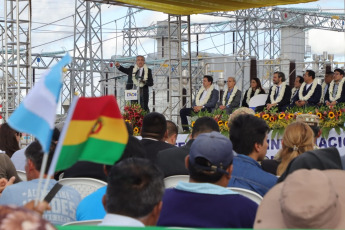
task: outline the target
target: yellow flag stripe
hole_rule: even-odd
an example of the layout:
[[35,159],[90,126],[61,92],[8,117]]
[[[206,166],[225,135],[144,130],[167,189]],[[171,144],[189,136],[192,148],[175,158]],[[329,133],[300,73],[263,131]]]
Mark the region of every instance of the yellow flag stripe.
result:
[[123,119],[112,118],[101,116],[96,120],[72,120],[69,125],[65,138],[63,145],[74,145],[79,144],[86,141],[90,137],[103,140],[116,142],[126,144],[128,139],[126,130],[126,127]]

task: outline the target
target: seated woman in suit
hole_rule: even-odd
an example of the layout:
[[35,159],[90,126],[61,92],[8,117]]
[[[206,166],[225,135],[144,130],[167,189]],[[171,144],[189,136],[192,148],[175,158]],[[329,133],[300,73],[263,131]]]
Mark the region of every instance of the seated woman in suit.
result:
[[252,97],[257,95],[260,94],[264,94],[266,93],[263,89],[261,85],[261,83],[259,79],[258,78],[254,78],[251,80],[250,87],[247,91],[246,91],[244,96],[243,99],[242,103],[242,107],[249,107],[249,102]]

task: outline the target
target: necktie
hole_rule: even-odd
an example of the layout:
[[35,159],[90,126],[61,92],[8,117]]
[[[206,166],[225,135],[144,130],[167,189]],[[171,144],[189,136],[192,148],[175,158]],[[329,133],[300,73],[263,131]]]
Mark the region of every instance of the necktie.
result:
[[279,93],[279,91],[280,87],[278,85],[276,91],[274,98],[275,99],[278,97]]

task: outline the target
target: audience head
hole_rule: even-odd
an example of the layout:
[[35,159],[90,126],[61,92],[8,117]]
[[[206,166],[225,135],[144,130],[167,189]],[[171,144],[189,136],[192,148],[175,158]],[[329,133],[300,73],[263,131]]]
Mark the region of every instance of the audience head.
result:
[[296,117],[296,121],[305,123],[306,124],[312,129],[315,140],[317,138],[321,135],[321,131],[319,125],[319,117],[317,115],[309,114],[301,114]]
[[231,175],[233,156],[232,148],[232,144],[229,139],[224,136],[218,132],[212,132],[210,133],[203,133],[199,135],[194,141],[191,146],[190,153],[186,158],[186,166],[189,170],[190,176],[190,181],[195,182],[216,183],[220,185],[227,186],[229,180]]
[[236,153],[241,154],[248,155],[252,155],[252,153],[256,153],[257,157],[256,156],[257,160],[263,160],[266,154],[268,145],[267,142],[267,134],[269,130],[268,126],[264,120],[249,114],[241,115],[234,118],[231,123],[230,139],[233,144],[233,148]]
[[278,184],[268,191],[259,206],[254,225],[255,229],[345,229],[345,220],[343,217],[345,210],[345,183],[342,182],[345,175],[344,170],[327,170],[323,171],[317,170],[308,170],[302,169],[293,173],[282,183]]
[[51,223],[40,216],[37,212],[21,207],[9,206],[1,205],[0,208],[0,221],[1,229],[30,230],[54,230],[56,229]]
[[255,115],[255,113],[253,109],[245,107],[241,107],[237,109],[231,114],[230,115],[228,120],[228,124],[229,130],[231,125],[232,120],[234,120],[237,116],[245,114],[248,114]]
[[343,169],[342,159],[341,158],[339,152],[334,146],[330,148],[325,148],[308,151],[300,155],[292,160],[287,167],[284,173],[279,177],[277,182],[281,182],[285,180],[289,175],[295,171],[302,169],[317,169],[321,170],[334,169]]
[[166,142],[168,142],[170,144],[175,145],[176,143],[176,141],[178,133],[178,129],[177,125],[172,121],[168,120],[166,121],[167,123],[167,133]]
[[203,87],[207,89],[212,85],[213,81],[213,77],[209,75],[204,75],[203,80]]
[[261,82],[259,78],[254,77],[254,78],[251,79],[251,82],[250,87],[254,89],[254,90],[259,89],[261,90],[262,89]]
[[227,81],[227,85],[229,89],[235,88],[234,87],[236,83],[236,79],[233,77],[228,77]]
[[[37,141],[33,141],[25,150],[26,162],[25,169],[27,177],[28,180],[37,179],[39,176],[43,159],[43,155],[44,155],[41,144]],[[48,157],[46,168],[44,173],[46,174],[48,172],[54,153],[56,145],[53,141],[51,145]]]
[[15,152],[20,149],[19,142],[20,144],[21,133],[16,131],[9,126],[8,123],[5,123],[0,126],[0,150],[3,150],[11,159],[11,157],[13,154]]
[[143,122],[141,132],[142,137],[145,138],[147,137],[156,139],[162,141],[164,138],[165,133],[167,129],[167,125],[165,117],[161,114],[156,112],[153,112],[146,114],[143,119]]
[[139,220],[146,225],[155,225],[158,219],[162,204],[161,202],[164,191],[163,173],[158,168],[155,164],[146,159],[136,158],[129,158],[119,162],[112,167],[108,180],[108,184],[106,193],[102,200],[107,213],[117,214],[134,218]]
[[334,72],[334,81],[337,83],[339,83],[342,79],[344,75],[344,70],[340,69],[335,69]]
[[220,132],[219,127],[217,123],[213,118],[209,117],[199,117],[195,122],[192,131],[192,139],[195,139],[199,134],[204,133],[208,133],[213,131]]
[[138,55],[136,58],[136,65],[140,68],[144,66],[145,62],[145,57],[141,55]]
[[278,167],[277,171],[277,175],[280,176],[286,169],[291,160],[295,158],[306,151],[313,150],[314,142],[314,137],[312,129],[306,124],[301,122],[294,122],[287,126],[284,133],[282,141],[282,151],[280,156],[281,162]]

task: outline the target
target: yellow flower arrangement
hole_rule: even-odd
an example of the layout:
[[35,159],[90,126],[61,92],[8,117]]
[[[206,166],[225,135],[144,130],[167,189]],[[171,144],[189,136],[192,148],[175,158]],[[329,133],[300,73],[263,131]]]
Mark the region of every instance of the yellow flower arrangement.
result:
[[289,120],[290,119],[294,118],[294,114],[290,113],[288,116]]
[[194,127],[195,121],[192,121],[191,126],[192,127]]
[[271,116],[269,114],[265,114],[261,117],[265,120],[266,120]]
[[322,114],[319,112],[318,111],[316,115],[320,118],[318,119],[322,119]]
[[328,116],[330,119],[334,119],[335,115],[334,112],[330,112],[329,111]]
[[271,122],[275,121],[275,120],[274,116],[270,116],[269,119]]
[[223,121],[221,120],[219,121],[218,122],[218,126],[220,127],[224,125]]
[[280,113],[278,117],[281,121],[281,119],[285,118],[286,113],[285,115],[285,113],[281,113],[281,115]]
[[133,130],[133,134],[135,135],[139,133],[139,128],[137,127],[136,126]]
[[339,111],[337,111],[337,115],[340,116],[342,115],[342,113],[339,109]]
[[259,118],[261,117],[259,113],[256,113],[255,116]]
[[228,128],[228,121],[225,121],[224,126]]

